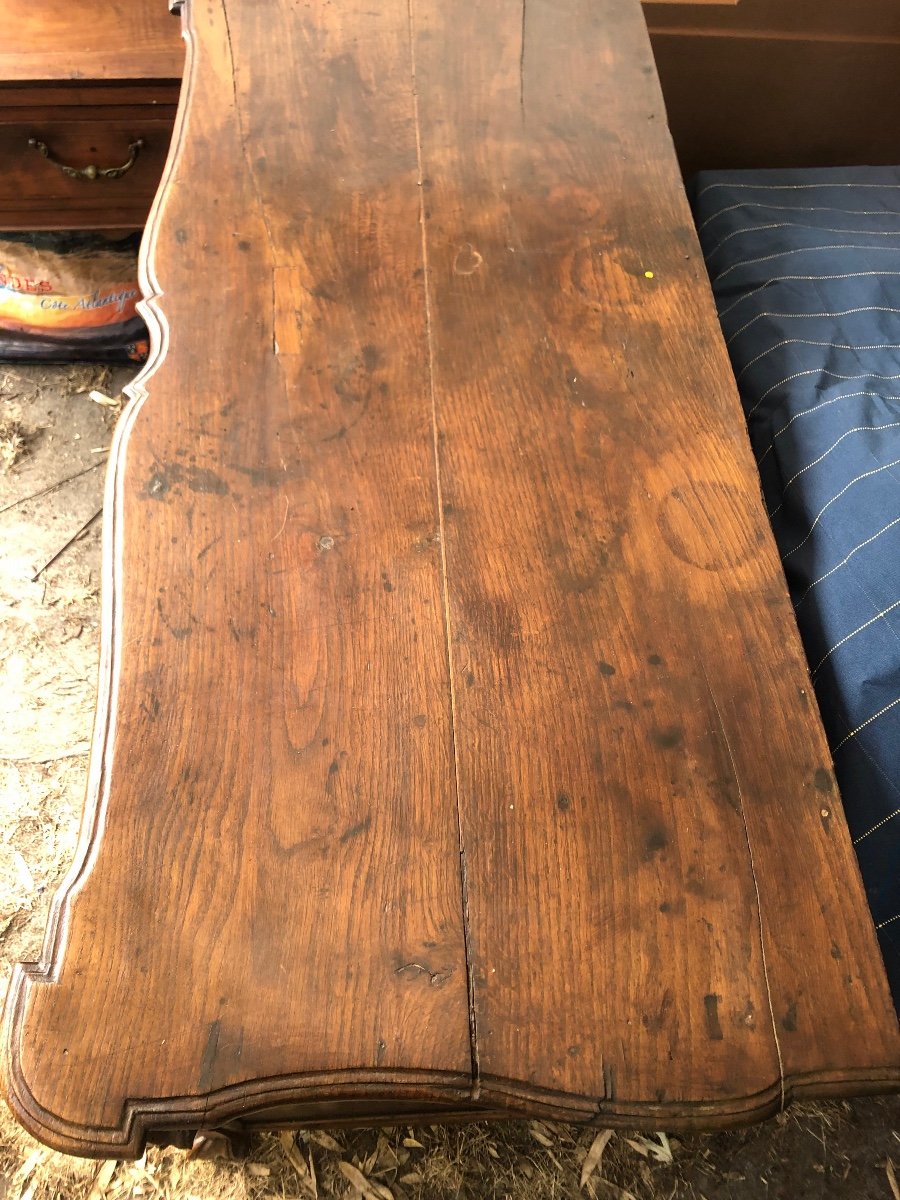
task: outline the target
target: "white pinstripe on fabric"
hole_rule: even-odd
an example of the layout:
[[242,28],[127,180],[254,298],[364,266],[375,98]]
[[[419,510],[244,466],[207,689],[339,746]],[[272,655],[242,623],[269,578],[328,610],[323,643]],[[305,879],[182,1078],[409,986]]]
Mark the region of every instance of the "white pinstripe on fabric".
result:
[[900,271],[857,271],[859,272],[819,275],[791,275],[771,278],[753,290],[744,293],[735,300],[728,308],[721,310],[719,314],[720,320],[730,313],[736,306],[768,288],[773,284],[787,282],[820,282],[844,280],[854,278],[874,277],[885,278],[894,277],[900,275]]
[[858,353],[866,351],[885,350],[900,350],[900,343],[888,343],[864,345],[854,345],[816,341],[795,338],[791,339],[784,339],[759,354],[743,366],[736,377],[739,381],[750,368],[773,352],[785,346],[796,345],[813,346]]
[[768,388],[760,397],[756,404],[746,412],[748,419],[757,410],[770,394],[786,384],[810,375],[825,376],[846,381],[869,379],[881,379],[887,381],[900,379],[900,373],[892,375],[881,375],[871,372],[852,375],[846,375],[821,368],[812,368],[807,370],[794,373],[780,380]]
[[812,670],[810,674],[814,677],[831,655],[859,634],[879,621],[900,606],[900,599],[893,603],[859,626],[833,645]]
[[835,754],[846,744],[858,735],[861,731],[869,726],[880,718],[886,713],[900,704],[900,696],[898,696],[879,711],[864,721],[849,733],[839,742],[834,747],[832,753]]
[[735,230],[725,236],[711,249],[706,254],[707,259],[720,250],[722,246],[733,238],[741,235],[752,234],[769,230],[792,228],[804,229],[811,232],[834,233],[847,233],[853,235],[863,235],[877,237],[900,237],[900,230],[883,231],[879,230],[851,229],[823,226],[788,221],[763,225],[749,226]]
[[697,228],[700,233],[711,223],[719,217],[742,208],[762,208],[780,211],[805,212],[838,212],[851,215],[882,216],[899,215],[883,210],[860,210],[829,206],[807,206],[767,204],[761,202],[743,201],[737,204],[726,207],[711,215]]
[[853,844],[856,845],[860,843],[894,819],[900,815],[900,808],[897,808],[894,812],[883,818],[864,833],[853,839]]
[[854,486],[864,480],[891,468],[900,465],[900,457],[892,462],[878,466],[872,470],[862,473],[851,480],[834,496],[822,507],[812,523],[806,536],[791,550],[782,556],[781,562],[785,562],[806,544],[824,513],[829,508],[841,498]]
[[856,315],[866,312],[878,312],[894,314],[900,314],[900,308],[877,306],[862,306],[841,311],[833,312],[791,313],[781,313],[766,311],[758,314],[743,326],[730,335],[726,340],[726,345],[730,345],[739,336],[759,320],[764,319],[804,319],[835,318],[845,316]]
[[883,247],[862,246],[853,244],[839,244],[833,245],[798,247],[788,249],[754,259],[738,261],[719,273],[712,281],[715,285],[730,273],[743,267],[752,266],[778,258],[801,253],[842,250],[869,250],[879,253],[900,251],[900,247],[891,246]]
[[836,181],[802,184],[757,184],[734,182],[716,182],[706,185],[696,193],[698,197],[717,188],[726,188],[733,190],[801,191],[828,188],[874,189],[880,190],[900,190],[900,184],[891,184]]
[[769,512],[770,519],[780,511],[784,504],[784,496],[788,489],[797,479],[808,471],[821,463],[840,443],[853,434],[861,432],[875,432],[900,427],[900,422],[894,422],[886,425],[875,426],[869,425],[857,426],[845,432],[824,452],[794,474],[784,485],[781,503],[774,509]]
[[809,585],[801,598],[794,604],[795,612],[800,607],[814,588],[846,565],[855,554],[875,541],[890,529],[900,524],[900,517],[897,517],[868,538],[854,546],[840,562],[815,580]]
[[891,396],[863,390],[858,392],[843,394],[829,399],[802,411],[796,414],[787,421],[785,425],[774,434],[771,442],[757,462],[759,467],[775,447],[774,443],[797,421],[805,417],[813,415],[821,409],[831,406],[842,400],[846,400],[864,396],[881,399],[885,401],[900,401],[900,396]]

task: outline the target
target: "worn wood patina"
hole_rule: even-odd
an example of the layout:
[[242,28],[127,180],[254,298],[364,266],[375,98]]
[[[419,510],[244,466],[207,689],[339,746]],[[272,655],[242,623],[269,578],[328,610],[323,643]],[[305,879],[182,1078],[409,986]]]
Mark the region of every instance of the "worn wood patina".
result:
[[767,1116],[795,1095],[842,1095],[900,1084],[898,1030],[672,147],[638,0],[395,0],[213,1],[183,6],[190,61],[175,145],[145,240],[142,269],[155,350],[120,424],[108,483],[101,696],[80,855],[56,901],[41,962],[18,969],[6,1011],[6,1091],[21,1121],[52,1146],[82,1154],[137,1155],[147,1137],[180,1139],[199,1127],[523,1114],[651,1128],[713,1127]]

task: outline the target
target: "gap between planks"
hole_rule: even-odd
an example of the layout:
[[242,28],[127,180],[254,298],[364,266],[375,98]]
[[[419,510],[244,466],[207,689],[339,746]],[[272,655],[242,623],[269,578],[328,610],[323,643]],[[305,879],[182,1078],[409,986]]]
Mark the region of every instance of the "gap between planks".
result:
[[419,194],[419,220],[421,235],[425,320],[432,427],[436,496],[441,563],[447,662],[448,670],[452,749],[454,766],[453,785],[458,827],[464,946],[472,1069],[471,1100],[478,1100],[481,1088],[475,997],[474,969],[471,950],[468,885],[462,817],[459,790],[459,750],[457,738],[457,710],[453,668],[452,634],[444,521],[443,493],[441,477],[430,285],[422,145],[416,69],[414,0],[407,0],[410,70],[417,162],[417,183]]

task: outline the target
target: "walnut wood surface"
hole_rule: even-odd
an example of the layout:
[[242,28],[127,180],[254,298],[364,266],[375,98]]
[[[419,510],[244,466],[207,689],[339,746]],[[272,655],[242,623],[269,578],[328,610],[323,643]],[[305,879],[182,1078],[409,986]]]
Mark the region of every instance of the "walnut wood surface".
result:
[[108,485],[104,646],[96,740],[79,858],[56,901],[42,960],[16,972],[5,1017],[5,1088],[22,1122],[54,1146],[83,1154],[138,1154],[145,1138],[216,1123],[517,1112],[655,1127],[716,1126],[766,1116],[795,1094],[840,1094],[900,1084],[897,1028],[677,168],[637,0],[500,0],[484,8],[457,0],[211,2],[184,6],[191,58],[175,147],[145,241],[143,265],[155,351],[120,426]]

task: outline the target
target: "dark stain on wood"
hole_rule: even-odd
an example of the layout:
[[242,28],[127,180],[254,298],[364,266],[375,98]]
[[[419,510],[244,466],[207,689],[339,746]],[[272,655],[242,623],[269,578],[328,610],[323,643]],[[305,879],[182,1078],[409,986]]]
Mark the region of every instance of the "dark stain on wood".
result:
[[226,495],[230,492],[228,486],[213,470],[192,466],[183,466],[175,462],[156,468],[146,487],[146,494],[156,499],[162,499],[174,488],[183,483],[192,492],[204,494]]
[[366,818],[348,829],[341,835],[339,841],[344,844],[366,833],[371,826],[372,821],[371,816],[367,816]]
[[644,844],[643,856],[644,861],[649,861],[662,852],[669,846],[669,840],[666,830],[661,827],[657,827],[652,830],[645,839]]
[[721,997],[715,994],[709,993],[704,996],[704,1006],[706,1030],[708,1038],[712,1041],[721,1041],[724,1037],[719,1018],[719,1004]]
[[209,1024],[206,1043],[203,1051],[197,1083],[197,1090],[202,1093],[210,1091],[212,1086],[221,1030],[221,1020],[216,1020]]
[[834,783],[832,773],[825,768],[820,767],[816,771],[814,777],[814,782],[816,789],[823,793],[829,794],[833,791]]
[[792,1001],[788,1006],[782,1018],[781,1023],[783,1029],[787,1032],[792,1033],[796,1033],[798,1028],[797,1017],[797,1003]]
[[684,739],[684,729],[680,726],[673,725],[664,727],[653,727],[650,732],[650,737],[654,744],[663,749],[674,749],[681,745]]

